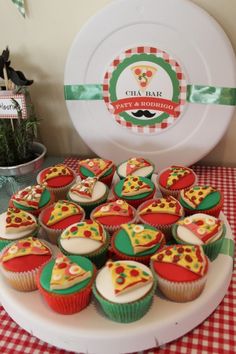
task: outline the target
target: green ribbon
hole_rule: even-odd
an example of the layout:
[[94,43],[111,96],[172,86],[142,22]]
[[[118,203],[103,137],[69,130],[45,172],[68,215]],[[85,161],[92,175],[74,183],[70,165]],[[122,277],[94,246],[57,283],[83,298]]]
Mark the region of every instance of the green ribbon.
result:
[[227,255],[228,255],[234,259],[234,241],[232,239],[224,238],[220,252],[221,253]]
[[[187,101],[192,103],[211,104],[229,105],[236,106],[236,88],[215,87],[211,86],[193,85],[187,85]],[[83,85],[64,85],[64,95],[66,100],[103,100],[103,84],[85,84]]]
[[20,12],[23,17],[25,17],[25,9],[24,0],[11,0],[16,6],[19,12]]

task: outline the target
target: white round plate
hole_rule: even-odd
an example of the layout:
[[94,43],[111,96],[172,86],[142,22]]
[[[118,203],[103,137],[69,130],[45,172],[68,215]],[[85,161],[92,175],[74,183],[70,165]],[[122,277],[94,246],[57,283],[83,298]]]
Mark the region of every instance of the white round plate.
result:
[[[187,84],[216,86],[217,87],[235,87],[236,82],[234,53],[230,43],[222,29],[213,18],[200,8],[188,0],[117,0],[113,1],[87,23],[77,35],[68,54],[65,70],[65,85],[103,84],[104,75],[115,58],[128,49],[140,46],[146,46],[158,48],[167,53],[178,62],[184,74]],[[117,123],[108,110],[103,100],[66,101],[70,116],[77,131],[90,148],[99,156],[110,159],[118,163],[133,156],[142,156],[150,159],[155,163],[158,170],[173,164],[191,165],[207,154],[221,139],[227,128],[234,110],[232,106],[198,104],[186,103],[181,117],[176,124],[167,129],[155,134],[141,134],[133,132]]]
[[[54,313],[43,300],[38,291],[27,293],[18,292],[7,285],[0,275],[0,299],[6,311],[20,326],[33,335],[46,342],[63,349],[79,352],[97,354],[117,354],[134,352],[158,346],[169,342],[187,333],[207,318],[219,304],[227,291],[232,276],[233,260],[229,255],[219,254],[215,261],[210,264],[207,282],[202,294],[195,301],[184,303],[178,303],[169,301],[159,294],[154,296],[154,302],[149,312],[139,321],[128,324],[120,324],[107,319],[98,311],[93,303],[78,314],[65,316]],[[231,228],[222,212],[220,217],[225,223],[227,231],[226,238],[233,239]]]

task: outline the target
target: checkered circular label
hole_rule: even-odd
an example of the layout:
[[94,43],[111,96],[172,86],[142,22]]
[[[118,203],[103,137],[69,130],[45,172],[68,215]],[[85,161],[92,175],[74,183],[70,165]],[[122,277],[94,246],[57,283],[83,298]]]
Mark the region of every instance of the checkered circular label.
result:
[[172,126],[181,116],[186,100],[186,83],[181,68],[178,63],[165,52],[159,49],[151,47],[137,47],[127,50],[114,59],[105,74],[103,85],[103,98],[109,111],[118,123],[134,132],[147,134],[160,132]]

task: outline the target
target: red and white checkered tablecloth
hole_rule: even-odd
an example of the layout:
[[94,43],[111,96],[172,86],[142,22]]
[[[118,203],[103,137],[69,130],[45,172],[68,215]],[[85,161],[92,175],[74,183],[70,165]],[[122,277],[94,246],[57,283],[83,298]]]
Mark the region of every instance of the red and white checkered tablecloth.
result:
[[[159,348],[155,348],[144,351],[143,354],[198,354],[196,353],[206,354],[210,353],[215,354],[227,353],[229,354],[236,353],[236,271],[234,267],[231,283],[227,293],[217,309],[201,324],[193,330],[182,337],[170,343],[163,345]],[[65,354],[72,354],[73,352],[66,351],[52,346],[38,339],[19,327],[8,315],[0,305],[0,353],[6,354],[9,353],[24,353]],[[231,227],[233,234],[236,235],[236,168],[224,167],[192,166],[199,179],[199,184],[209,184],[218,188],[224,193],[225,200],[223,211],[227,218]],[[72,158],[68,158],[64,161],[72,168],[76,166],[76,159]]]

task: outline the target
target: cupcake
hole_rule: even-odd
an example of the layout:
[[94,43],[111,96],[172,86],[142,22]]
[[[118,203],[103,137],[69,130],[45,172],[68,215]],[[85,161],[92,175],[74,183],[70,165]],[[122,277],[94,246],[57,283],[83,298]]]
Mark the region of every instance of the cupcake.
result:
[[141,157],[133,157],[121,163],[117,168],[117,172],[118,176],[122,179],[127,177],[129,175],[142,177],[151,178],[155,167],[153,163],[152,163],[148,160]]
[[89,158],[91,159],[80,160],[78,163],[78,173],[82,179],[84,179],[88,177],[97,177],[98,179],[109,187],[111,185],[114,173],[116,169],[116,168],[113,162],[109,160],[98,158]]
[[112,320],[117,322],[126,323],[137,321],[147,313],[151,306],[156,286],[151,270],[145,265],[141,263],[133,261],[115,261],[117,262],[108,261],[105,266],[98,273],[93,286],[93,293],[99,304],[107,317]]
[[186,190],[180,191],[180,202],[184,209],[186,215],[191,215],[197,213],[203,213],[217,217],[222,209],[223,205],[223,196],[221,192],[215,188],[211,186],[199,185],[190,188]]
[[201,245],[205,253],[212,262],[215,259],[219,253],[226,233],[226,228],[222,220],[216,218],[206,214],[198,213],[187,217],[179,221],[174,225],[172,227],[172,232],[173,236],[177,243],[182,244]]
[[3,249],[1,254],[0,261],[0,270],[5,280],[9,285],[17,290],[22,291],[32,291],[37,289],[36,282],[36,275],[42,265],[49,261],[52,257],[52,253],[49,246],[46,242],[33,237],[29,237],[13,242]]
[[162,293],[170,300],[178,302],[185,302],[194,300],[202,293],[207,279],[208,267],[209,262],[201,246],[195,245],[171,245],[159,251],[151,257],[151,268],[157,280],[157,284]]
[[138,221],[142,223],[151,225],[155,227],[164,233],[167,241],[171,240],[171,229],[172,225],[176,223],[184,215],[182,207],[178,200],[171,196],[149,200],[141,204],[137,211]]
[[136,208],[145,201],[153,198],[156,190],[153,182],[149,179],[144,177],[134,176],[127,176],[126,178],[121,180],[114,186],[113,193],[115,198],[119,199],[123,199]]
[[159,173],[157,180],[158,186],[163,196],[173,195],[176,198],[178,198],[180,191],[191,187],[196,184],[197,180],[197,177],[193,170],[189,168],[182,166],[170,166]]
[[103,226],[97,222],[90,220],[85,220],[85,221],[78,223],[72,225],[65,229],[59,237],[58,241],[58,245],[63,254],[70,255],[79,255],[84,256],[88,258],[99,268],[105,264],[110,239],[108,234],[105,230]]
[[39,218],[39,222],[42,228],[45,232],[47,236],[51,243],[57,244],[57,240],[60,234],[69,226],[73,224],[84,220],[85,214],[84,210],[80,206],[75,203],[71,202],[67,200],[60,200],[46,208],[40,213]]
[[5,246],[14,241],[19,239],[24,238],[30,235],[37,235],[38,229],[38,225],[35,216],[29,213],[19,209],[15,208],[8,208],[8,210],[0,215],[0,250],[2,250]]
[[149,265],[150,259],[153,254],[159,249],[165,245],[165,237],[163,233],[155,228],[149,225],[145,224],[122,224],[120,229],[115,232],[112,237],[111,241],[111,245],[112,251],[117,259],[124,260],[131,260],[141,262],[145,264]]
[[54,194],[52,192],[48,191],[44,185],[32,185],[34,186],[29,186],[19,191],[12,196],[10,201],[9,206],[13,207],[13,206],[19,209],[23,210],[32,214],[36,216],[38,216],[43,209],[54,202],[55,200]]
[[78,182],[71,187],[68,193],[67,198],[72,201],[80,205],[84,209],[86,214],[86,218],[89,218],[92,210],[97,206],[107,201],[109,190],[107,186],[103,183],[99,181],[96,177],[87,177],[87,178]]
[[37,182],[46,186],[46,187],[49,191],[54,193],[56,200],[62,199],[66,198],[66,196],[71,186],[75,183],[76,179],[76,175],[75,172],[64,164],[57,164],[57,165],[43,169],[44,170],[40,171],[37,177]]
[[105,203],[101,205],[94,209],[91,213],[91,219],[98,222],[102,224],[107,231],[111,234],[116,230],[119,229],[120,225],[126,223],[134,223],[136,219],[136,212],[135,208],[129,205],[126,201],[118,199],[118,200]]
[[89,259],[79,256],[66,256],[60,253],[59,253],[56,258],[50,261],[41,268],[36,279],[38,289],[45,301],[52,310],[58,313],[66,315],[78,313],[89,305],[91,297],[91,289],[94,279],[96,271],[95,267]]

